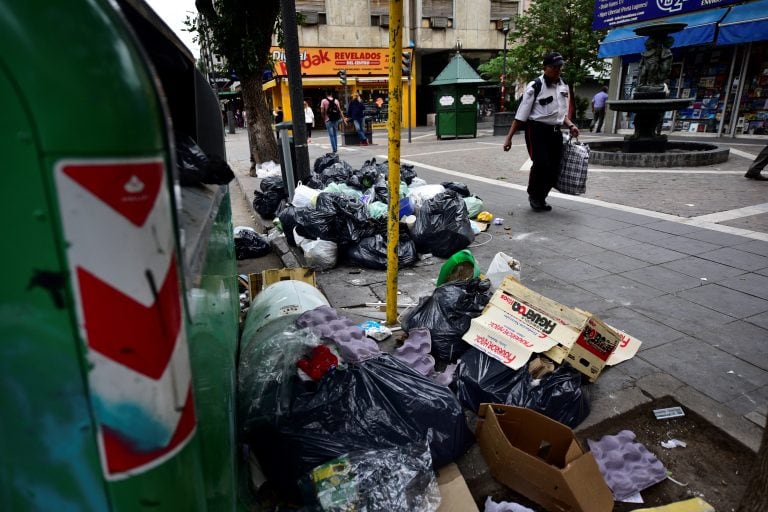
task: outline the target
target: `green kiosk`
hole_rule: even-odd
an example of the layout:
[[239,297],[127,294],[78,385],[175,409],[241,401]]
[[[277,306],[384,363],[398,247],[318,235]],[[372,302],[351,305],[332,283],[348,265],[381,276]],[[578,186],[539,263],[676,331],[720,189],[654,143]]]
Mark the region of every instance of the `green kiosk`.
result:
[[485,82],[457,51],[448,64],[430,85],[436,88],[435,102],[436,120],[436,133],[438,139],[468,136],[477,137],[477,106],[478,86]]

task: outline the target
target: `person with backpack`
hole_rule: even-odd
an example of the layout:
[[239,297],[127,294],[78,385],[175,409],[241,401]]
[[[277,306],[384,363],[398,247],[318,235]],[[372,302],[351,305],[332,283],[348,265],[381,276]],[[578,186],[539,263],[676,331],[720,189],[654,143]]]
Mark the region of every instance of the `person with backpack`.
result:
[[337,139],[339,122],[342,118],[341,108],[339,102],[333,96],[333,92],[328,90],[325,99],[322,100],[321,105],[321,112],[330,140],[333,154],[337,152]]
[[560,78],[564,60],[559,52],[551,52],[543,58],[543,74],[528,84],[503,145],[503,151],[510,151],[512,138],[517,131],[524,129],[526,146],[533,164],[530,171],[527,191],[531,208],[536,212],[550,211],[551,207],[546,201],[547,196],[556,183],[559,176],[563,142],[561,130],[563,126],[568,128],[572,137],[578,137],[580,131],[568,117],[570,103],[568,85]]

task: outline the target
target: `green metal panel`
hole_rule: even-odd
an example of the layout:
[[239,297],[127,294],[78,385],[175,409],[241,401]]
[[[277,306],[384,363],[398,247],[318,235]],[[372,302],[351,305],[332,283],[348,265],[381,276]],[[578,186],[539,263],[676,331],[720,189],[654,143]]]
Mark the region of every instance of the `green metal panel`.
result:
[[436,91],[436,126],[438,138],[447,137],[476,136],[477,132],[477,85],[471,85],[454,84],[437,86]]
[[201,442],[208,510],[215,511],[234,510],[237,502],[235,420],[236,359],[238,338],[239,302],[230,200],[227,194],[222,201],[210,234],[204,267],[198,285],[187,293],[190,315],[189,334],[190,354],[194,379],[195,398],[199,422],[199,436]]
[[13,84],[4,66],[0,65],[0,110],[4,114],[0,126],[0,151],[5,184],[0,189],[0,217],[3,221],[4,250],[0,252],[3,276],[0,288],[0,448],[0,511],[71,511],[108,509],[106,490],[102,475],[81,360],[81,344],[74,325],[72,304],[68,290],[65,265],[61,256],[56,216],[50,201],[51,190],[39,153],[39,139],[28,113],[29,106],[20,95],[20,84]]

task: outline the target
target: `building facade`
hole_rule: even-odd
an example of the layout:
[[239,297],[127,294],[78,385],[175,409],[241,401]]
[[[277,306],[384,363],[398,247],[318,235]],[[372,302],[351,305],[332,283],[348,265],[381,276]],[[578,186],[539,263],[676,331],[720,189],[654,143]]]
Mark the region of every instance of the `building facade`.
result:
[[[302,62],[313,56],[325,61],[318,67],[303,64],[305,100],[317,110],[326,90],[330,89],[342,100],[355,91],[360,92],[368,114],[380,123],[386,121],[388,100],[389,0],[296,0],[296,9],[300,14],[299,40]],[[458,46],[466,60],[474,67],[494,56],[503,48],[504,38],[502,19],[521,13],[532,0],[403,0],[403,49],[412,53],[410,82],[404,76],[403,126],[427,123],[428,114],[434,113],[434,92],[428,86],[446,65]],[[272,50],[277,64],[273,79],[265,84],[274,106],[281,105],[286,116],[290,116],[286,72],[280,65],[280,47]],[[347,86],[343,86],[337,73],[343,69],[347,72]],[[488,95],[498,97],[498,89],[488,89]],[[481,95],[479,102],[488,100]]]
[[[634,29],[643,25],[663,23],[684,23],[685,27],[672,35],[673,64],[668,84],[670,98],[691,98],[691,104],[683,109],[665,113],[661,129],[668,132],[726,136],[753,135],[768,135],[768,0],[740,2],[732,0],[664,0],[646,1],[633,0],[623,2],[622,6],[627,8],[625,15],[612,9],[607,1],[596,1],[595,28],[611,28],[599,47],[599,56],[614,59],[609,99],[630,99],[637,83],[640,59],[645,49],[646,38],[635,35]],[[632,115],[610,111],[606,121],[607,131],[617,132],[632,129]]]

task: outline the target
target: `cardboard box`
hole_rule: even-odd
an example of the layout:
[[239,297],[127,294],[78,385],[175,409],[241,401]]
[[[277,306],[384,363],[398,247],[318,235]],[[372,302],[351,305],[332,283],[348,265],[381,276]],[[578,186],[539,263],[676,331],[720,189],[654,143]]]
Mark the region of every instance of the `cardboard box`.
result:
[[476,433],[479,446],[492,475],[498,481],[546,508],[549,512],[611,512],[614,504],[611,492],[604,480],[592,454],[583,450],[571,429],[560,423],[530,409],[494,404],[482,404],[479,413],[480,418]]
[[479,512],[474,500],[463,477],[455,463],[451,463],[438,470],[437,482],[441,496],[441,502],[436,512]]
[[[621,335],[590,313],[561,304],[529,289],[513,278],[506,277],[492,297],[483,314],[472,321],[474,330],[470,329],[463,339],[514,369],[521,367],[530,357],[531,353],[542,353],[557,363],[568,362],[592,381],[596,380],[615,348],[621,344]],[[632,356],[624,352],[625,360]]]
[[299,280],[307,283],[317,288],[316,276],[315,271],[309,268],[302,268],[292,268],[270,269],[265,270],[260,273],[253,273],[248,275],[248,283],[249,297],[252,303],[254,297],[262,290],[266,287],[276,282],[286,280]]

